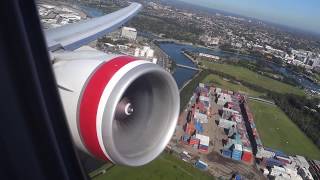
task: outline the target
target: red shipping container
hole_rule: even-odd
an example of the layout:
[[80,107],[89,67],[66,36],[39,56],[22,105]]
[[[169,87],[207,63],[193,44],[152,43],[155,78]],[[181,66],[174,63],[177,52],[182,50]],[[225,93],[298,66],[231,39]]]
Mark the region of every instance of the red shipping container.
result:
[[246,162],[251,162],[252,158],[252,153],[247,151],[243,151],[242,160]]
[[199,139],[191,139],[189,143],[191,145],[199,144]]

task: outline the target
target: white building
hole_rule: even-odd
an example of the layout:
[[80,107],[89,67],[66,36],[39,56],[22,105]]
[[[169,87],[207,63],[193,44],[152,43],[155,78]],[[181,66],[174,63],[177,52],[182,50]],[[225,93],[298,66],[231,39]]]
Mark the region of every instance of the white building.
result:
[[[143,46],[143,48],[142,49],[138,48],[135,49],[134,54],[135,57],[144,57],[148,59],[154,59],[154,50],[152,49],[148,46]],[[157,62],[157,59],[156,60]]]
[[121,31],[121,37],[122,37],[132,40],[136,40],[137,36],[137,30],[134,28],[127,27],[123,27]]
[[146,58],[153,58],[154,56],[154,50],[152,49],[148,49],[146,53]]
[[157,64],[158,59],[157,58],[153,58],[152,61],[152,63]]
[[214,60],[218,60],[221,58],[218,56],[212,55],[203,53],[199,53],[199,56],[204,57],[206,57]]
[[136,48],[134,54],[135,57],[139,57],[140,53],[140,48]]
[[309,60],[312,61],[312,65],[311,65],[313,69],[319,68],[320,70],[320,57],[316,58]]

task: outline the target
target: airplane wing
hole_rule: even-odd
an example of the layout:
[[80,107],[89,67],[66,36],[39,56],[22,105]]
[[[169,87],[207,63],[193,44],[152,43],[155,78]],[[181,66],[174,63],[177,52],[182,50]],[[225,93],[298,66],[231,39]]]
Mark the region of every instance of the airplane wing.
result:
[[56,51],[61,49],[66,50],[74,50],[104,35],[113,31],[118,28],[130,19],[139,12],[142,7],[142,5],[138,3],[133,3],[127,7],[106,15],[88,20],[51,29],[45,30],[45,35],[47,43],[48,49],[50,52]]

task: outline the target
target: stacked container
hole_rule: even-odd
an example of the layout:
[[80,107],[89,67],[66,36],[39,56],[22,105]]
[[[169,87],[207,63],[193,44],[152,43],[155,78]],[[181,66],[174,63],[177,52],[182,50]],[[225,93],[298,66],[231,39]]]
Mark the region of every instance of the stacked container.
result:
[[203,152],[208,152],[208,146],[206,145],[200,144],[199,146],[199,150]]
[[276,159],[287,164],[291,164],[291,162],[292,162],[290,158],[284,157],[279,155],[275,157],[277,158]]
[[188,143],[189,139],[190,139],[190,135],[186,134],[182,136],[182,140],[186,143]]
[[201,123],[198,121],[195,123],[195,128],[198,134],[199,133],[203,133],[204,130]]
[[244,161],[250,163],[252,160],[253,154],[252,153],[252,149],[247,147],[243,147],[242,161]]
[[185,130],[186,134],[192,135],[194,133],[195,129],[194,125],[191,121],[190,123],[187,123],[186,126]]
[[222,152],[222,154],[224,157],[231,158],[232,154],[232,151],[229,149],[223,149]]
[[208,166],[206,163],[200,160],[198,160],[195,164],[195,166],[199,169],[203,170],[207,170]]
[[191,146],[195,149],[198,149],[199,145],[200,144],[195,144]]
[[286,163],[283,163],[283,162],[273,158],[270,158],[266,159],[266,166],[271,167],[275,166],[279,166],[279,167],[284,165]]
[[207,152],[208,151],[209,143],[209,137],[204,135],[198,134],[196,134],[196,138],[200,140],[199,145],[199,150],[203,152]]
[[238,144],[234,144],[234,148],[232,152],[232,158],[235,160],[241,160],[242,152],[242,145]]
[[199,143],[199,139],[195,138],[196,137],[191,137],[191,138],[189,142],[190,145],[198,145]]

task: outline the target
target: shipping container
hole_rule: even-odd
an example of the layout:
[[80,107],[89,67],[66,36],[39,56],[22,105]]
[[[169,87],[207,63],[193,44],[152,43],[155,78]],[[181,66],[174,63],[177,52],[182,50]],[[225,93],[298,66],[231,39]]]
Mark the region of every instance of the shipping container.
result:
[[190,139],[190,135],[186,134],[182,136],[182,140],[185,142],[186,142]]
[[199,145],[199,149],[206,150],[208,150],[208,146],[200,144]]
[[222,151],[222,155],[225,157],[231,158],[232,154],[232,151],[228,149],[223,149]]
[[242,152],[241,151],[233,150],[232,155],[232,159],[237,160],[241,160]]
[[203,133],[204,130],[201,123],[198,121],[195,123],[195,128],[198,134],[199,133]]
[[199,139],[193,138],[191,138],[189,142],[190,146],[191,145],[199,144]]
[[196,138],[200,140],[200,144],[202,145],[209,146],[209,136],[202,135],[200,134],[196,134]]
[[186,134],[190,135],[194,134],[195,130],[196,130],[193,123],[191,122],[189,123],[187,123],[185,127],[185,130]]
[[268,158],[267,160],[266,158],[266,166],[271,167],[275,166],[279,166],[279,167],[284,165],[285,163],[282,162],[276,159],[272,158]]
[[252,156],[253,158],[252,152],[247,151],[243,151],[242,158],[243,161],[247,162],[251,162],[252,160]]
[[200,160],[198,160],[195,164],[195,166],[199,169],[203,170],[207,170],[208,166],[206,163]]
[[287,164],[291,164],[291,159],[284,157],[280,156],[276,156],[276,159],[283,162]]
[[195,149],[198,149],[199,145],[200,144],[195,144],[191,146]]

